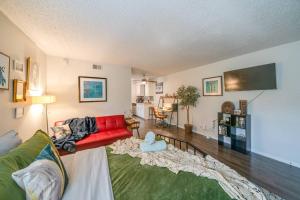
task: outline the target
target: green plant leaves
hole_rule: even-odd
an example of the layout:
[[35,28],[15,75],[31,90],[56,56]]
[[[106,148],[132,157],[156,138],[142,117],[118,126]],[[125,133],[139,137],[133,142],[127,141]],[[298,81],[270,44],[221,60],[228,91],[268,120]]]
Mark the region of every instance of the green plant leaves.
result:
[[176,93],[177,93],[177,96],[180,101],[179,104],[184,107],[187,111],[187,121],[188,125],[190,121],[189,115],[190,107],[191,106],[195,107],[197,103],[198,99],[200,96],[198,89],[196,87],[192,86],[185,87],[183,84],[181,87],[179,87]]
[[177,96],[180,101],[180,103],[179,104],[185,107],[189,106],[193,106],[195,107],[197,103],[198,99],[200,96],[200,94],[197,88],[193,86],[189,86],[185,87],[183,84],[181,87],[179,87],[176,93],[177,93]]

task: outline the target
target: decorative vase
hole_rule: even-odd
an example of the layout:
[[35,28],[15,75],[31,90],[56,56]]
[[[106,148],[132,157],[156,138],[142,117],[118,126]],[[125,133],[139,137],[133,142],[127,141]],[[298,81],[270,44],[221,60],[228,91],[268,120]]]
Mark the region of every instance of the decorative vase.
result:
[[185,130],[186,135],[187,134],[191,134],[192,132],[193,125],[191,124],[184,124]]

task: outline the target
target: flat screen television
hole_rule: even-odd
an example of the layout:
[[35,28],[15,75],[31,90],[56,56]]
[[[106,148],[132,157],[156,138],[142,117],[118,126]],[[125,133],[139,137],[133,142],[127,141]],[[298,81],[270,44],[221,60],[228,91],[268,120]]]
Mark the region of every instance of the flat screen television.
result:
[[230,71],[224,72],[225,91],[237,91],[258,90],[262,90],[277,89],[276,80],[276,68],[275,63],[272,63],[268,64],[257,66],[241,69]]

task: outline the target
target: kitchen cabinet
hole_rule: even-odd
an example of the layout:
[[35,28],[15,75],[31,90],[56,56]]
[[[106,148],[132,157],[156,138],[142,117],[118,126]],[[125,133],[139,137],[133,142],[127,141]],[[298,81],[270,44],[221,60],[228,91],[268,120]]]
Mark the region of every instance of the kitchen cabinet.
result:
[[145,93],[146,89],[144,84],[138,83],[136,85],[136,89],[135,87],[136,91],[136,96],[145,96]]
[[141,83],[137,83],[135,86],[136,96],[154,96],[155,94],[155,84],[153,83],[147,83],[145,84]]
[[140,96],[148,96],[144,93],[146,92],[146,87],[145,86],[147,85],[141,84],[140,87]]
[[154,83],[150,83],[148,82],[145,86],[145,96],[155,96],[155,84]]

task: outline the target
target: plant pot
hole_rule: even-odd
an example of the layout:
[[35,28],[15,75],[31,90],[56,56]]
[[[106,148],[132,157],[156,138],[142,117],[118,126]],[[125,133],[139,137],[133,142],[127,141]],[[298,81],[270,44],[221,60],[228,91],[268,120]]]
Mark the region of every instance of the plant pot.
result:
[[186,135],[187,134],[191,134],[192,132],[193,125],[191,124],[184,124],[185,130]]

